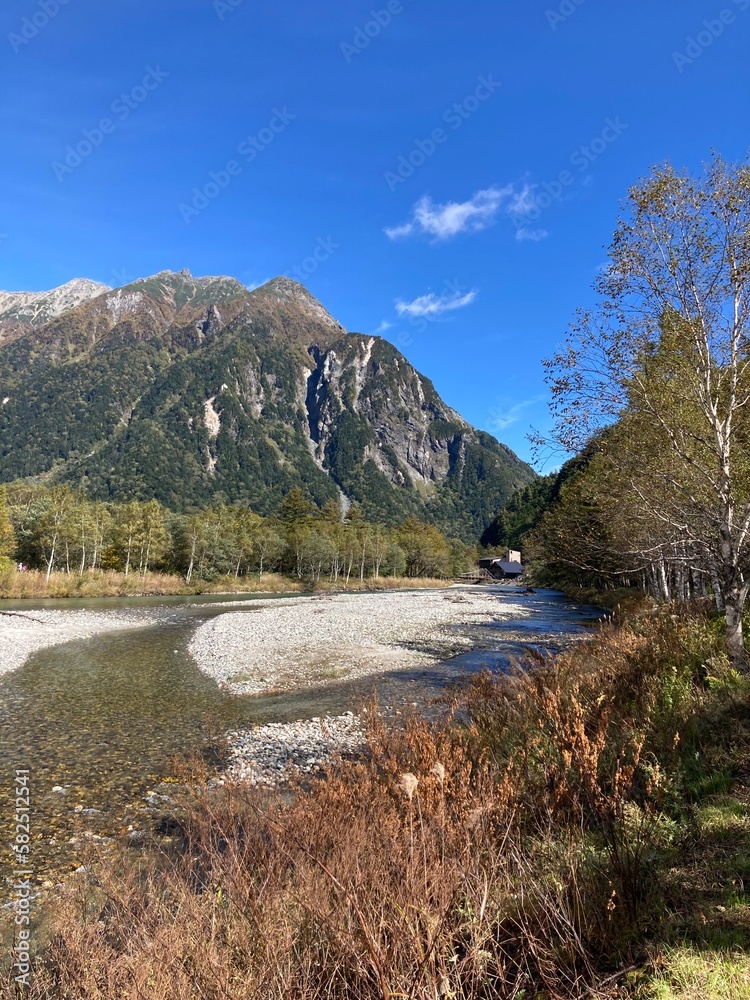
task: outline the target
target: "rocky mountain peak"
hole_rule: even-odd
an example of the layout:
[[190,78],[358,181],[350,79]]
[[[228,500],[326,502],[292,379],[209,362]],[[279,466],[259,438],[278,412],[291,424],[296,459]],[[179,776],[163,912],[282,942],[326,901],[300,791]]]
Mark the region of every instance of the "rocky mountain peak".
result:
[[300,283],[285,276],[278,276],[255,290],[252,294],[265,295],[272,295],[278,298],[292,302],[302,309],[311,318],[335,330],[345,332],[343,327],[309,291]]
[[46,291],[30,292],[26,291],[14,292],[0,291],[0,322],[11,322],[37,326],[57,317],[98,296],[111,290],[110,286],[85,278],[76,278],[56,288]]
[[302,284],[281,275],[252,292],[236,278],[227,275],[195,276],[187,269],[176,271],[166,269],[116,288],[85,278],[76,278],[55,289],[37,292],[0,292],[0,344],[34,327],[39,327],[101,296],[104,308],[117,323],[127,316],[155,310],[172,318],[186,308],[207,310],[216,305],[242,299],[249,301],[256,296],[296,307],[295,311],[336,333],[345,332],[343,327]]
[[214,276],[193,276],[188,268],[177,271],[163,270],[153,275],[137,279],[126,288],[130,288],[147,286],[149,292],[159,288],[163,290],[167,289],[190,298],[199,293],[214,292],[218,297],[225,298],[229,295],[240,295],[247,292],[247,288],[236,278],[224,275]]

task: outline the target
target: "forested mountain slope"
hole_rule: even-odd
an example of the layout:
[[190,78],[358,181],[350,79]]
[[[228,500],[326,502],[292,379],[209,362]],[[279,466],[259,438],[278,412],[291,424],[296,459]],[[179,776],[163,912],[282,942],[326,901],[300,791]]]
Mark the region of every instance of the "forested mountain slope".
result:
[[301,285],[281,277],[251,292],[233,278],[195,278],[186,272],[164,272],[113,291],[106,291],[40,325],[28,322],[0,347],[0,483],[28,477],[72,484],[101,499],[155,498],[174,510],[189,510],[215,502],[245,502],[262,515],[273,512],[288,489],[300,484],[319,504],[330,498],[360,502],[368,519],[389,523],[414,513],[434,521],[452,534],[475,541],[516,489],[535,479],[531,469],[491,436],[473,429],[440,399],[430,381],[420,375],[392,345],[377,337],[347,333]]

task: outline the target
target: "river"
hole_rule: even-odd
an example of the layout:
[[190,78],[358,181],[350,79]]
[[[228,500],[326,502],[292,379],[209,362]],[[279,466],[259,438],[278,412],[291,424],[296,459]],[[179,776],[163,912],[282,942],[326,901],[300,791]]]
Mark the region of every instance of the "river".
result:
[[[149,608],[157,623],[144,628],[103,634],[36,652],[21,668],[0,678],[0,844],[9,845],[12,838],[13,779],[16,768],[30,769],[32,805],[32,866],[37,884],[46,885],[79,865],[78,838],[122,837],[141,822],[149,793],[172,772],[173,761],[210,745],[212,738],[232,728],[272,721],[284,722],[354,710],[375,691],[388,712],[404,704],[425,704],[458,678],[485,668],[501,671],[530,644],[555,650],[597,621],[594,609],[571,602],[552,590],[525,595],[520,587],[497,588],[498,597],[523,605],[528,617],[477,626],[456,626],[472,640],[473,650],[423,671],[404,671],[275,696],[239,699],[222,691],[198,669],[186,649],[195,629],[212,616],[241,609],[237,596],[30,602],[2,602],[2,609],[28,612],[44,608],[108,609]],[[7,847],[0,861],[0,884],[8,884],[14,858]],[[247,600],[273,600],[275,596],[253,595]]]

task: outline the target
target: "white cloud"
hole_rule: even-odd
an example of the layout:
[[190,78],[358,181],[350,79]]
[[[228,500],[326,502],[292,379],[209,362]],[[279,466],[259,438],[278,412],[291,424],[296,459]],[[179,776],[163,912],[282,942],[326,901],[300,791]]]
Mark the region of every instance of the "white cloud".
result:
[[380,335],[386,332],[392,328],[392,323],[388,322],[387,320],[383,320],[378,327],[374,332],[375,335]]
[[446,312],[463,308],[473,303],[479,293],[476,289],[462,295],[460,292],[446,293],[441,296],[431,293],[423,295],[410,302],[406,302],[398,299],[395,304],[396,310],[399,316],[419,317],[434,317]]
[[[268,283],[272,280],[272,276],[261,281],[253,280],[249,281],[244,281],[245,286],[249,291],[253,291],[259,288]],[[251,273],[246,271],[243,277],[246,277]]]
[[390,239],[395,240],[417,234],[427,234],[438,240],[446,240],[465,232],[478,232],[493,224],[502,205],[512,194],[514,188],[511,186],[504,188],[493,187],[476,192],[468,201],[436,204],[427,194],[413,206],[413,216],[410,221],[398,226],[384,229]]
[[411,235],[415,228],[414,223],[407,223],[396,227],[387,227],[384,231],[390,239],[395,240]]
[[534,211],[538,211],[534,191],[535,186],[524,182],[518,190],[512,185],[512,195],[506,209],[508,215],[513,216],[525,216]]
[[512,405],[509,407],[498,407],[493,409],[490,413],[490,425],[495,432],[502,432],[518,422],[522,417],[525,410],[533,406],[546,399],[545,395],[539,395]]
[[549,237],[549,232],[543,228],[536,228],[528,223],[540,216],[540,210],[535,191],[537,186],[524,181],[518,189],[514,189],[513,194],[506,207],[506,212],[516,226],[516,241],[521,242],[539,242]]
[[516,239],[519,241],[528,241],[539,242],[549,237],[549,231],[542,229],[534,229],[522,226],[516,230]]
[[416,235],[427,235],[437,241],[446,241],[462,233],[478,232],[494,224],[500,215],[510,218],[516,226],[516,239],[520,242],[527,241],[538,242],[549,237],[549,233],[546,229],[534,227],[530,222],[541,214],[536,191],[538,186],[527,181],[521,181],[501,187],[496,185],[477,192],[468,201],[437,204],[427,194],[413,206],[411,219],[404,223],[384,230],[389,239],[394,241]]

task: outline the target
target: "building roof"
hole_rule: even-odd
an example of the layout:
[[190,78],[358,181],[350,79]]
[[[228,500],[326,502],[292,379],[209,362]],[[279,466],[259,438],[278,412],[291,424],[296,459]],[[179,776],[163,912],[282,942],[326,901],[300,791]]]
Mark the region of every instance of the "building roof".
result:
[[486,558],[479,560],[479,565],[490,565],[498,567],[505,573],[509,575],[515,574],[520,576],[524,571],[524,566],[518,562],[512,562],[498,558]]
[[507,574],[516,574],[521,575],[524,571],[524,566],[520,563],[503,560],[494,560],[494,564],[498,566]]

